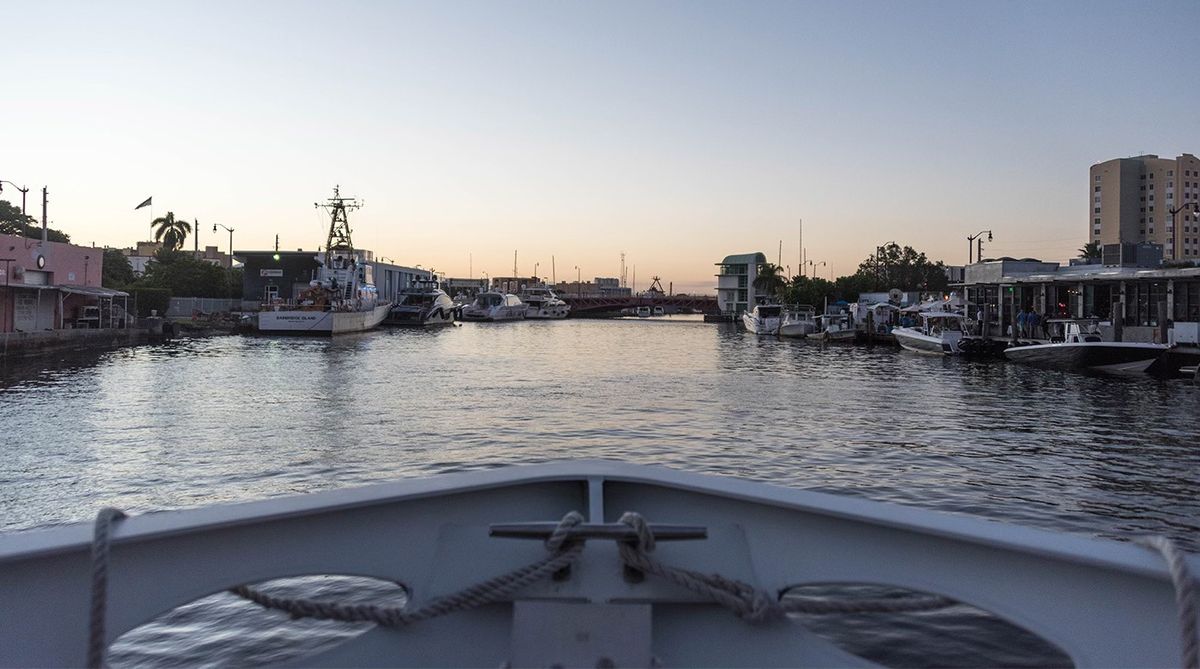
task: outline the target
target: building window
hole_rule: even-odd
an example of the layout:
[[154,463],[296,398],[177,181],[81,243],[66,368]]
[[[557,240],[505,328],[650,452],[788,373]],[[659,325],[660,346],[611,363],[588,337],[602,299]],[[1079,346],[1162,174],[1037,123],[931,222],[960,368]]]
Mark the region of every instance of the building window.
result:
[[1167,174],[1168,178],[1169,177],[1173,176],[1173,170],[1169,170]]
[[1094,225],[1099,226],[1101,225],[1101,219],[1094,219]]
[[1098,193],[1101,191],[1101,187],[1099,186],[1095,186],[1093,191]]
[[1100,213],[1100,207],[1095,207],[1094,209],[1094,213]]

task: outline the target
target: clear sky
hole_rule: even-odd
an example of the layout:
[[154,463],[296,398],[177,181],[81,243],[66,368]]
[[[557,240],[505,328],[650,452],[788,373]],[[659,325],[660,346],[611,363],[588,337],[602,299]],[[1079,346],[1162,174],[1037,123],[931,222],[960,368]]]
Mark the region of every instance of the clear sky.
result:
[[[1126,155],[1200,153],[1200,2],[508,2],[20,2],[0,1],[0,179],[30,185],[30,211],[41,215],[36,189],[51,188],[50,219],[79,243],[124,246],[149,237],[149,210],[132,208],[153,195],[154,212],[200,219],[201,245],[229,243],[213,222],[235,228],[235,248],[269,248],[278,233],[282,248],[314,249],[324,242],[325,222],[311,206],[337,184],[367,205],[353,217],[356,244],[402,262],[460,274],[508,274],[517,249],[522,273],[549,275],[553,255],[559,279],[617,275],[623,249],[642,289],[654,273],[681,290],[713,290],[713,264],[727,254],[761,250],[796,271],[799,219],[809,258],[847,274],[879,244],[895,240],[953,264],[966,262],[965,236],[990,227],[996,239],[984,252],[1064,260],[1087,239],[1089,164]],[[0,198],[20,201],[7,185]]]

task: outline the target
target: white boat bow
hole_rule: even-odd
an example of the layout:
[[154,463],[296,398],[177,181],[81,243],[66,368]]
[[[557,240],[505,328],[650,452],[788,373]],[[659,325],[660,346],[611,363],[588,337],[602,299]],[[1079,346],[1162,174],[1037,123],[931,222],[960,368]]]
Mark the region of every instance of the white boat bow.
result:
[[[1180,663],[1181,639],[1172,578],[1160,555],[1143,547],[744,481],[606,461],[577,461],[460,473],[262,501],[133,516],[113,524],[107,569],[107,618],[100,647],[167,610],[217,592],[288,575],[361,574],[405,584],[410,612],[436,609],[478,582],[573,553],[568,571],[527,583],[469,592],[462,609],[397,627],[378,626],[302,663],[318,665],[511,666],[831,666],[870,665],[784,617],[755,623],[740,619],[701,590],[632,567],[626,555],[632,550],[670,567],[742,581],[749,609],[769,610],[790,586],[826,583],[890,584],[971,604],[1032,631],[1065,651],[1078,666],[1172,666]],[[0,597],[6,620],[0,628],[0,661],[6,666],[84,665],[88,646],[89,594],[92,590],[93,525],[80,524],[0,536]],[[636,511],[661,534],[655,543],[624,512]],[[556,553],[542,543],[557,527],[561,529]],[[1200,569],[1195,556],[1183,563]]]

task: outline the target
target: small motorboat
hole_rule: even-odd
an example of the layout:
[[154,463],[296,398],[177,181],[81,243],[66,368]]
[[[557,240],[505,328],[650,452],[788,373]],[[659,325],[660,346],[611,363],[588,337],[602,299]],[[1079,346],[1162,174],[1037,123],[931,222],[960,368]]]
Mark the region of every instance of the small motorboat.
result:
[[778,304],[758,304],[750,311],[743,313],[742,322],[747,332],[760,335],[778,335],[782,321],[782,306]]
[[461,320],[472,321],[486,321],[490,322],[514,320],[523,320],[526,316],[526,306],[516,295],[493,290],[479,293],[471,304],[461,307]]
[[962,324],[963,314],[941,311],[919,312],[920,323],[915,326],[893,328],[892,333],[899,345],[904,349],[920,353],[956,355],[961,353],[959,343],[965,335]]
[[[1078,667],[1177,667],[1189,646],[1181,632],[1187,583],[1171,576],[1200,566],[1162,536],[1143,545],[1068,535],[853,498],[616,462],[575,461],[466,472],[261,501],[126,517],[106,508],[91,522],[0,535],[0,595],[5,617],[0,629],[0,663],[6,666],[103,666],[107,644],[158,615],[223,590],[284,616],[376,624],[289,666],[501,667],[653,666],[781,667],[878,666],[809,631],[794,616],[876,611],[896,616],[954,606],[982,608],[1057,647]],[[271,579],[306,574],[353,574],[404,585],[403,602],[369,604],[282,594],[258,584]],[[803,595],[804,586],[831,583],[887,584],[908,594],[878,599]]]
[[457,307],[453,300],[440,288],[436,279],[416,280],[411,287],[403,291],[383,322],[384,325],[403,326],[420,326],[454,324]]
[[525,318],[546,320],[563,319],[567,318],[571,307],[563,300],[549,287],[545,285],[527,286],[519,295],[520,299],[526,306]]
[[784,306],[781,323],[778,332],[779,336],[801,338],[817,331],[817,323],[815,319],[815,308],[808,305]]
[[1003,354],[1009,361],[1057,369],[1089,370],[1113,373],[1138,373],[1146,371],[1170,346],[1164,344],[1104,341],[1092,321],[1081,321],[1074,319],[1056,319],[1047,323],[1053,328],[1061,327],[1063,332],[1062,339],[1047,344],[1019,345],[1006,348]]
[[838,314],[825,314],[817,317],[817,330],[807,335],[808,340],[817,340],[829,343],[854,343],[857,333],[850,321],[849,316],[843,312]]

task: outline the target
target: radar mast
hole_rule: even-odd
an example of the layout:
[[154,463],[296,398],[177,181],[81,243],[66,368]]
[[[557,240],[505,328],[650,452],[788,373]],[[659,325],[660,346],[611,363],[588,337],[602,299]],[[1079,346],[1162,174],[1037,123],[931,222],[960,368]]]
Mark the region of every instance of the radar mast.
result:
[[340,196],[340,186],[335,186],[333,197],[329,198],[325,204],[315,203],[315,207],[323,208],[330,212],[331,218],[330,227],[327,240],[324,261],[325,267],[333,268],[333,251],[343,251],[348,257],[353,254],[354,249],[351,237],[351,229],[348,222],[347,212],[361,208],[362,202],[354,198],[345,198]]

